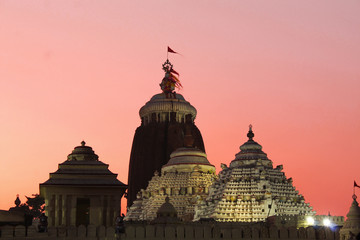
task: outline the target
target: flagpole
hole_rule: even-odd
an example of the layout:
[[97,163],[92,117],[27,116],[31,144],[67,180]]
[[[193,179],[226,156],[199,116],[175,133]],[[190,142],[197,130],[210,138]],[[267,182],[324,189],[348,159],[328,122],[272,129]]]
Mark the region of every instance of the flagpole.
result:
[[355,193],[355,187],[356,187],[360,188],[360,187],[356,182],[354,179],[354,187],[353,192],[354,196],[356,196]]

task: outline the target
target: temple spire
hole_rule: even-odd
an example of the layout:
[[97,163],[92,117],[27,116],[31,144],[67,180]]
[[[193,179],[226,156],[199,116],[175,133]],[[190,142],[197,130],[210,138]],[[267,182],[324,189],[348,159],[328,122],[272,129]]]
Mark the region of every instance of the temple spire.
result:
[[249,131],[247,135],[247,136],[251,142],[253,140],[254,134],[252,130],[252,126],[250,123],[249,127]]
[[179,74],[179,73],[173,69],[173,64],[167,59],[162,66],[163,71],[164,69],[165,75],[165,76],[160,84],[160,86],[162,90],[165,94],[174,93],[175,87],[179,89],[183,87],[182,86],[179,79],[178,80]]

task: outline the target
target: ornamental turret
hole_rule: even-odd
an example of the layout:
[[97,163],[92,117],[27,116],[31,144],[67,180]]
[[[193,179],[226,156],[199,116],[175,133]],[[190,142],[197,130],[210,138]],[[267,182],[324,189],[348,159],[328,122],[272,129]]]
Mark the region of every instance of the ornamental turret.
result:
[[248,141],[246,142],[240,146],[240,152],[235,155],[235,159],[230,163],[230,167],[235,168],[233,167],[242,166],[248,166],[261,165],[268,168],[272,168],[272,161],[268,159],[267,154],[262,151],[262,146],[253,140],[254,136],[255,136],[252,130],[252,125],[250,125],[248,135],[247,133]]
[[360,237],[360,209],[359,205],[357,201],[357,197],[354,193],[353,197],[353,201],[350,207],[349,211],[347,215],[347,219],[344,224],[340,231],[340,239],[342,240],[359,239]]

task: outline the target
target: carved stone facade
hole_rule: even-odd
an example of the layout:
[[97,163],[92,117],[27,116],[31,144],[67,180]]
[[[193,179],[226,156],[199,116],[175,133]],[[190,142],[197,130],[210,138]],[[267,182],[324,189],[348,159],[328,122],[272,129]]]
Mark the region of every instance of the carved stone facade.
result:
[[109,165],[98,160],[98,156],[94,152],[91,147],[85,145],[83,141],[81,146],[76,147],[68,157],[66,161],[60,164],[58,169],[55,173],[50,173],[50,178],[45,182],[40,185],[40,194],[45,200],[45,208],[49,226],[58,226],[63,225],[68,226],[93,225],[98,226],[102,225],[107,226],[113,226],[115,217],[120,213],[120,204],[121,198],[126,189],[126,185],[121,182],[117,179],[117,174],[112,173],[108,168]]
[[282,170],[282,165],[273,168],[272,162],[262,150],[262,146],[253,140],[254,135],[251,126],[248,135],[249,140],[240,147],[241,151],[237,154],[235,159],[231,162],[229,167],[222,163],[223,170],[219,173],[219,179],[211,186],[208,198],[199,204],[196,211],[195,220],[199,220],[205,218],[212,218],[217,221],[230,222],[253,222],[264,221],[270,216],[283,216],[305,215],[312,216],[316,214],[309,205],[294,187],[291,178],[287,178]]
[[161,176],[157,171],[151,180],[146,190],[142,190],[138,193],[138,197],[127,213],[125,221],[153,220],[156,216],[158,209],[164,204],[166,197],[169,197],[170,202],[176,209],[178,217],[185,221],[189,221],[193,220],[195,206],[200,199],[205,199],[208,194],[208,187],[212,184],[216,177],[215,171],[215,167],[209,163],[204,152],[196,148],[186,147],[178,149],[172,153],[169,161],[161,170]]

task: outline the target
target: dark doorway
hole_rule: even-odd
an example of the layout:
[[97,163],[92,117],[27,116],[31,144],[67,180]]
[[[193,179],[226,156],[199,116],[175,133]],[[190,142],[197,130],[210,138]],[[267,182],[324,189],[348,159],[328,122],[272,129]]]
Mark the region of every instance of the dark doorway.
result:
[[87,226],[88,224],[89,226],[89,219],[90,203],[90,199],[88,198],[77,198],[76,213],[76,226],[83,225]]

